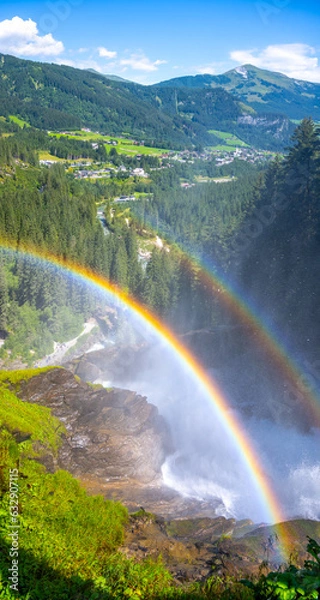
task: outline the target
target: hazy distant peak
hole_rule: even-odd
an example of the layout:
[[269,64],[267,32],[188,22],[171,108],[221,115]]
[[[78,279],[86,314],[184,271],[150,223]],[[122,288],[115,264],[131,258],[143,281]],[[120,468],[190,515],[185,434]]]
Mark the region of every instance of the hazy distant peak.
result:
[[104,77],[110,80],[119,82],[128,83],[134,83],[129,80],[123,78],[119,76],[111,74],[107,74],[101,73],[92,68],[87,68],[89,69],[85,69],[88,71]]

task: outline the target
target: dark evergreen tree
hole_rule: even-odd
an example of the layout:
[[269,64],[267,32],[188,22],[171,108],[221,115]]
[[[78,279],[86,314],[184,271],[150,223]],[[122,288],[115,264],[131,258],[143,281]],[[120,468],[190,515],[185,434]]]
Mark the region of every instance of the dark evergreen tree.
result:
[[7,324],[8,297],[8,288],[5,274],[3,265],[1,260],[0,265],[0,330],[6,330]]

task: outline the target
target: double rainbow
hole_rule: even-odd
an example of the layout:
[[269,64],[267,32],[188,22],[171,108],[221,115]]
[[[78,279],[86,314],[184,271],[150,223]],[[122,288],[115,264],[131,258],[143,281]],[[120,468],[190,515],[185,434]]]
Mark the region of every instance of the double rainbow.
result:
[[[265,472],[252,442],[231,410],[226,399],[216,383],[206,372],[192,354],[177,338],[169,328],[141,304],[115,285],[101,276],[78,264],[68,260],[60,259],[47,252],[41,252],[37,249],[29,247],[18,251],[6,241],[1,241],[1,246],[6,249],[22,253],[27,256],[37,258],[43,269],[51,265],[59,268],[63,273],[74,276],[85,283],[93,286],[99,290],[105,291],[133,312],[144,324],[152,329],[170,348],[183,364],[187,366],[190,373],[197,381],[213,403],[222,423],[235,442],[239,453],[255,487],[268,521],[279,524],[286,520],[280,503],[273,490],[271,482]],[[243,307],[239,308],[239,303],[230,293],[224,289],[226,304],[234,311],[237,306],[240,316],[246,316],[248,323],[252,326],[252,318]],[[285,560],[289,553],[289,542],[283,529],[281,553]],[[210,275],[203,270],[203,276],[213,287],[222,285]],[[262,339],[266,341],[266,348],[272,346],[266,332],[261,333]]]

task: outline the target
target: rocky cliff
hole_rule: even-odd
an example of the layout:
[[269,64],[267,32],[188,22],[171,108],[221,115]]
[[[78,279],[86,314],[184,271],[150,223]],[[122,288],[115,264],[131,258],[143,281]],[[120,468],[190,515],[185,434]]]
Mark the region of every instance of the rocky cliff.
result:
[[128,390],[114,389],[107,390],[99,386],[91,386],[77,379],[69,372],[63,369],[54,369],[21,383],[19,393],[21,399],[46,406],[52,409],[52,413],[66,425],[67,433],[59,453],[58,464],[54,464],[54,457],[48,457],[47,464],[51,469],[58,467],[63,468],[80,478],[93,478],[106,482],[135,480],[144,484],[154,482],[159,479],[161,466],[167,456],[172,450],[170,437],[164,421],[155,407],[148,403],[146,399]]
[[[131,515],[127,530],[126,540],[121,550],[125,555],[140,560],[149,556],[155,559],[161,555],[177,581],[204,579],[211,574],[222,575],[248,575],[259,572],[262,561],[266,561],[270,567],[277,566],[282,559],[280,550],[283,539],[290,540],[290,547],[301,565],[305,557],[306,535],[319,536],[320,524],[313,521],[294,521],[268,527],[255,525],[250,521],[237,522],[233,519],[214,517],[214,506],[186,499],[163,485],[161,479],[161,466],[166,456],[173,450],[169,433],[156,408],[144,398],[131,391],[119,389],[106,389],[84,383],[67,370],[56,368],[19,383],[18,395],[22,400],[50,407],[53,414],[65,424],[66,432],[57,458],[49,454],[41,460],[51,472],[62,467],[82,480],[88,491],[102,493],[107,497],[123,500],[131,511],[143,504],[138,513]],[[157,517],[144,509],[150,509],[162,516]]]

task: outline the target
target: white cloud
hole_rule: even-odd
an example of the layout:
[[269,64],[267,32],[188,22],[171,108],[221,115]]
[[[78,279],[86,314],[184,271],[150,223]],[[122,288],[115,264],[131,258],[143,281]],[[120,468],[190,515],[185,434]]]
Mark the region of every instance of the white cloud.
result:
[[196,72],[199,74],[206,74],[215,75],[217,72],[216,68],[214,64],[207,64],[202,66],[196,67]]
[[17,16],[9,20],[7,19],[0,22],[0,52],[26,57],[39,56],[58,56],[64,51],[64,47],[63,43],[54,39],[51,33],[43,36],[38,35],[38,28],[36,23],[30,19],[24,20]]
[[192,75],[199,74],[205,75],[203,74],[215,75],[224,72],[229,68],[230,64],[229,62],[221,61],[215,61],[213,62],[207,63],[190,67],[189,66],[187,75],[194,74]]
[[102,70],[101,65],[94,60],[90,58],[81,60],[81,59],[74,60],[62,57],[61,58],[57,58],[54,62],[57,64],[61,64],[79,69],[86,69],[84,70],[93,69],[99,73],[103,73],[103,68]]
[[120,66],[129,67],[135,70],[139,71],[150,72],[157,71],[159,66],[162,64],[166,64],[167,61],[161,60],[157,60],[153,62],[146,56],[141,53],[132,53],[129,58],[121,59],[119,62]]
[[318,58],[316,55],[316,50],[312,47],[306,44],[298,43],[286,44],[270,45],[262,50],[253,49],[249,50],[237,50],[230,53],[230,58],[239,64],[250,64],[262,68],[283,73],[292,78],[316,82],[320,82],[320,68]]
[[108,50],[104,47],[100,47],[98,48],[99,56],[101,57],[111,59],[115,58],[117,56],[117,52]]

